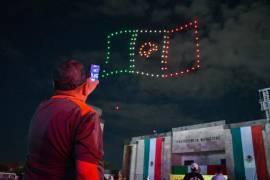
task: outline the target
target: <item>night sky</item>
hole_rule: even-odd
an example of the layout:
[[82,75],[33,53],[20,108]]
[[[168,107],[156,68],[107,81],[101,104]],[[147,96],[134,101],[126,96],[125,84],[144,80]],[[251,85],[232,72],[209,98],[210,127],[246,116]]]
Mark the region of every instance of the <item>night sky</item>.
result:
[[[109,33],[123,29],[150,28],[162,29],[172,27],[197,18],[200,24],[201,69],[183,77],[171,79],[160,79],[129,75],[116,76],[100,80],[100,84],[94,93],[88,98],[88,103],[102,108],[105,122],[104,138],[105,152],[105,158],[113,168],[121,168],[123,144],[129,137],[151,134],[155,128],[158,133],[168,131],[173,127],[221,120],[225,120],[229,123],[254,120],[264,118],[258,103],[258,89],[270,87],[270,4],[268,0],[261,1],[249,0],[158,0],[154,1],[146,0],[95,0],[91,1],[81,0],[74,1],[60,0],[23,0],[21,1],[6,1],[1,3],[0,14],[0,36],[1,88],[0,163],[13,162],[23,163],[25,158],[27,146],[27,133],[30,120],[38,104],[51,96],[53,92],[51,80],[53,68],[61,61],[73,58],[82,62],[87,66],[92,63],[103,64],[105,58],[106,38]],[[179,49],[185,45],[179,44]],[[127,59],[118,59],[123,62]],[[119,110],[114,109],[118,106]]]

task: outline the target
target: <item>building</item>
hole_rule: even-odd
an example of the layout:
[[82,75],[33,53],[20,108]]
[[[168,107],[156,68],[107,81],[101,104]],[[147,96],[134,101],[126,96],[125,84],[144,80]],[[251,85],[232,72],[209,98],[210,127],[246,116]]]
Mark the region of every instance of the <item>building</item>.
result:
[[269,122],[270,120],[270,88],[263,88],[265,89],[260,89],[259,92],[259,102],[261,106],[261,111],[264,111],[266,116],[266,118]]
[[215,172],[218,165],[230,179],[269,179],[270,171],[270,123],[265,119],[260,120],[239,123],[229,124],[224,121],[220,121],[174,128],[169,132],[145,136],[133,137],[128,145],[124,145],[123,164],[123,175],[131,180],[141,180],[149,178],[151,180],[162,180],[167,179],[178,180],[182,179],[183,175],[189,171],[191,163],[195,162],[199,163],[202,174],[211,176],[205,176],[205,179],[209,179]]

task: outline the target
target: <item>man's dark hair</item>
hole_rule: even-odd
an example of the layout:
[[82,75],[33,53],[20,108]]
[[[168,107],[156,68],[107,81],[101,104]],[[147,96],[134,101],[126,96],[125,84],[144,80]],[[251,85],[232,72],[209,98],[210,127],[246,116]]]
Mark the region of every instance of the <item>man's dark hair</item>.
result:
[[57,90],[72,90],[78,87],[84,83],[87,79],[88,77],[83,64],[75,60],[68,60],[59,65],[54,71],[53,75],[54,85],[54,89]]
[[222,168],[219,166],[217,166],[216,169],[216,173],[222,173]]

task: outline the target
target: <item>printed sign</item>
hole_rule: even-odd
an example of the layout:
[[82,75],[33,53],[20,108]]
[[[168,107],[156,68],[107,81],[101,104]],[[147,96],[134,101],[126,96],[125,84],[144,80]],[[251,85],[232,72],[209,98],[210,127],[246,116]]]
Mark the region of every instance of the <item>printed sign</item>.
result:
[[174,131],[173,134],[173,144],[172,153],[176,153],[199,152],[225,150],[224,135],[224,130],[222,126],[217,126],[213,127],[210,127],[197,129],[178,131]]

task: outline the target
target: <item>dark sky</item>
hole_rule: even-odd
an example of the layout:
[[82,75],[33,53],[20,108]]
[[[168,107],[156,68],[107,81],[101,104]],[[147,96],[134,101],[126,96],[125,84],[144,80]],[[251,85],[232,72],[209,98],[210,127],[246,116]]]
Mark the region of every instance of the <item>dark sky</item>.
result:
[[[60,62],[67,59],[74,58],[88,65],[92,63],[102,64],[104,60],[107,34],[126,28],[165,28],[172,27],[190,20],[198,19],[200,23],[200,39],[202,68],[196,72],[180,78],[168,79],[157,79],[128,75],[101,79],[99,87],[88,99],[88,103],[95,105],[103,109],[103,118],[106,122],[104,138],[106,159],[111,163],[112,167],[117,168],[121,167],[123,145],[123,141],[133,136],[149,134],[155,129],[159,132],[164,132],[178,126],[222,120],[229,122],[235,122],[246,121],[264,118],[258,103],[258,89],[270,86],[270,23],[270,4],[268,0],[261,1],[249,0],[242,1],[230,0],[158,0],[154,1],[146,0],[96,0],[92,1],[80,0],[75,1],[59,0],[24,0],[20,1],[8,1],[2,2],[0,10],[0,36],[1,88],[0,163],[9,162],[24,162],[26,151],[28,125],[37,105],[42,101],[50,97],[52,93],[51,76],[52,69]],[[119,106],[121,110],[115,111],[114,106]]]

